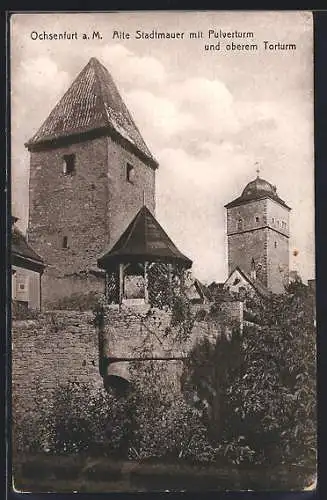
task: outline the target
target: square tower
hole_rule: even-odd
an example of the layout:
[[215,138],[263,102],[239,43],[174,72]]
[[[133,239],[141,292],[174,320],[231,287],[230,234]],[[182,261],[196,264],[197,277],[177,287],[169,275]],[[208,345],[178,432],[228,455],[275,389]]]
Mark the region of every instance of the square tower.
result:
[[229,275],[237,267],[247,274],[253,281],[257,281],[269,291],[275,293],[283,293],[288,280],[289,270],[289,213],[291,209],[286,204],[277,194],[276,187],[258,176],[255,180],[247,184],[241,196],[226,205],[227,214],[228,264]]
[[148,149],[109,72],[97,59],[91,58],[37,132],[26,145],[30,153],[29,209],[28,240],[43,258],[47,267],[44,276],[42,294],[45,303],[55,301],[59,298],[74,293],[86,293],[92,290],[103,290],[103,276],[97,266],[97,258],[115,242],[144,203],[144,198],[151,211],[155,213],[155,170],[159,165]]

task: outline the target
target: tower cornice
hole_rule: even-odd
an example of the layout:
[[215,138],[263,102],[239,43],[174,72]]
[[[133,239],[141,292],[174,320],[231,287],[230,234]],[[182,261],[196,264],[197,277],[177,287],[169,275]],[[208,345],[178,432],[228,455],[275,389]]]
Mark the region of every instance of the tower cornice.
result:
[[112,128],[106,126],[100,128],[77,132],[72,134],[60,137],[50,137],[42,141],[35,143],[26,142],[24,145],[30,152],[43,151],[50,149],[61,148],[73,144],[84,142],[88,140],[92,140],[103,137],[109,137],[136,156],[153,169],[157,169],[159,165],[155,159],[146,155],[127,140],[122,137]]
[[263,200],[268,199],[282,206],[288,210],[289,211],[293,210],[285,203],[285,202],[278,197],[277,199],[273,197],[268,195],[252,198],[244,198],[241,196],[226,204],[223,207],[227,209],[240,206],[251,203],[255,203],[255,202]]
[[229,236],[237,234],[249,233],[264,229],[269,229],[287,238],[289,238],[289,235],[283,232],[279,231],[275,228],[271,227],[270,225],[266,224],[267,225],[262,225],[254,228],[240,231],[240,230],[232,232],[227,233],[227,236]]

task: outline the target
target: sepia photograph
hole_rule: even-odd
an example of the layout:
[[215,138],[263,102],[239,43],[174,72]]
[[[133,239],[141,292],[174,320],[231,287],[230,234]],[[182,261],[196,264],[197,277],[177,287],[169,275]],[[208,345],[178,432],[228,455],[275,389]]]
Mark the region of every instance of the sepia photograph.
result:
[[317,481],[316,329],[314,157],[313,22],[311,11],[137,11],[133,12],[81,12],[15,13],[10,16],[11,198],[11,413],[12,487],[15,492],[90,493],[172,491],[314,491]]

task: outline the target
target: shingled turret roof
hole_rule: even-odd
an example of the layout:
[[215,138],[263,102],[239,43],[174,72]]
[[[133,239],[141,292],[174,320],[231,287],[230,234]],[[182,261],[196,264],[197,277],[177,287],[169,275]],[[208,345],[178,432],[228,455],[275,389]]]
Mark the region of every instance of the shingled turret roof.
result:
[[108,252],[98,259],[98,264],[100,268],[105,268],[117,262],[144,261],[158,261],[173,262],[181,264],[187,268],[191,267],[192,261],[187,257],[181,253],[168,236],[159,223],[151,213],[147,207],[143,206],[115,244]]
[[96,58],[92,57],[88,63],[76,78],[35,135],[25,145],[31,150],[37,145],[43,144],[89,132],[98,132],[116,137],[129,145],[136,154],[140,154],[148,160],[152,167],[156,168],[158,165],[144,141],[109,72]]
[[251,201],[259,200],[267,197],[274,200],[289,210],[291,210],[285,202],[278,196],[276,186],[274,186],[267,181],[259,177],[259,174],[256,179],[248,183],[245,187],[242,193],[239,197],[235,199],[231,202],[225,205],[225,208],[229,208],[241,205]]
[[38,255],[28,243],[25,237],[21,231],[17,227],[13,226],[11,236],[11,258],[12,264],[34,270],[43,270],[45,266],[43,259]]

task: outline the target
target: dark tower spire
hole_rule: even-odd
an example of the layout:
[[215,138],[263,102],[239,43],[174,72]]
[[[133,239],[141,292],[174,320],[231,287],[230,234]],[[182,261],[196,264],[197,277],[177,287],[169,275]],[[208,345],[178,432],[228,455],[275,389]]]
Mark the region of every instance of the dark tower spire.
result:
[[76,78],[36,133],[26,144],[29,150],[48,146],[54,142],[62,142],[64,138],[72,141],[82,134],[103,135],[111,135],[121,141],[137,154],[148,161],[151,166],[156,168],[158,165],[142,137],[109,72],[96,58],[92,57]]

